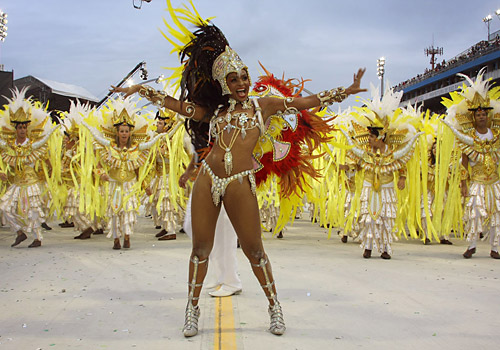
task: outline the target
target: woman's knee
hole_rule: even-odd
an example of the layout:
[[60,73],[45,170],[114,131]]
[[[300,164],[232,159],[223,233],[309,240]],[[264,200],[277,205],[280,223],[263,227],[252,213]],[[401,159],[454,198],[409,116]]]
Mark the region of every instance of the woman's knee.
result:
[[212,246],[210,245],[196,245],[198,246],[194,246],[193,245],[191,257],[197,256],[200,260],[205,260],[209,256],[212,249]]
[[266,257],[265,250],[261,247],[255,247],[245,250],[244,249],[245,254],[249,260],[252,264],[258,264],[261,260],[262,259]]

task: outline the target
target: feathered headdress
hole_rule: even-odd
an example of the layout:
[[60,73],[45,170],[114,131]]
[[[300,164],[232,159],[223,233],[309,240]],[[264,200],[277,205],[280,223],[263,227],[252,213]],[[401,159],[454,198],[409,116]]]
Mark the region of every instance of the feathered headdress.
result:
[[491,84],[489,80],[484,80],[484,75],[486,67],[479,71],[475,81],[463,74],[457,74],[458,76],[463,77],[469,86],[464,83],[461,87],[459,91],[450,92],[450,98],[443,98],[442,104],[447,108],[447,115],[445,120],[455,127],[461,129],[464,133],[468,133],[474,130],[474,113],[479,109],[489,111],[489,116],[493,116],[490,127],[494,129],[500,128],[500,104],[499,99],[500,95],[498,87],[491,88]]
[[490,83],[488,80],[484,80],[484,74],[487,67],[483,67],[479,72],[474,82],[468,75],[466,75],[459,73],[457,75],[465,79],[469,84],[469,88],[463,89],[458,93],[465,98],[467,106],[469,111],[475,111],[479,109],[488,110],[493,108],[490,105],[490,97],[488,96],[488,92],[490,88]]
[[135,125],[135,115],[138,110],[135,104],[130,97],[125,99],[119,98],[112,101],[113,108],[112,115],[112,122],[113,126],[127,125],[134,129]]
[[12,99],[6,98],[9,102],[6,106],[5,110],[0,111],[0,119],[1,137],[5,139],[11,139],[15,138],[15,126],[19,124],[28,124],[27,131],[28,137],[33,140],[38,140],[44,133],[49,132],[52,127],[51,123],[46,123],[49,119],[50,115],[47,110],[47,106],[38,101],[33,101],[31,97],[27,98],[25,96],[29,87],[25,87],[20,92],[17,88],[12,91],[13,95]]
[[[181,62],[183,62],[182,73],[177,70],[169,79],[180,79],[180,85],[181,91],[180,100],[186,100],[205,107],[214,111],[219,105],[228,102],[226,95],[230,94],[226,81],[226,76],[233,72],[240,73],[247,68],[235,51],[231,49],[227,40],[221,30],[210,22],[210,18],[205,20],[199,15],[191,0],[192,11],[188,7],[173,9],[170,0],[166,0],[172,20],[179,29],[174,28],[164,21],[169,33],[175,40],[163,33],[167,40],[175,46],[172,52],[178,52]],[[198,29],[193,33],[183,25],[182,21],[194,24]]]
[[31,122],[30,114],[33,102],[31,97],[26,98],[26,93],[30,86],[26,86],[20,91],[16,88],[11,91],[13,96],[11,100],[8,97],[4,96],[8,101],[7,107],[9,112],[10,122],[11,124],[27,123]]
[[422,105],[418,106],[414,106],[409,103],[402,110],[403,115],[411,117],[411,118],[408,122],[419,132],[423,132],[426,138],[428,151],[430,151],[434,143],[437,133],[440,115],[432,113],[432,115],[429,109],[425,112],[422,111]]
[[70,104],[70,108],[69,112],[63,114],[62,125],[66,134],[71,137],[78,137],[79,131],[79,127],[82,123],[82,122],[88,115],[91,110],[90,104],[82,104],[78,99],[76,103],[72,100]]
[[408,114],[404,114],[402,110],[399,106],[403,91],[397,92],[391,89],[386,90],[382,99],[379,98],[379,90],[371,84],[370,88],[372,100],[359,99],[366,106],[360,107],[355,107],[351,115],[355,119],[351,122],[352,126],[350,132],[351,136],[357,139],[357,143],[364,144],[368,143],[368,136],[372,130],[377,130],[380,139],[385,138],[385,142],[389,144],[401,144],[408,140],[408,131],[415,131],[415,128],[410,124],[414,117]]
[[103,133],[106,138],[113,140],[115,139],[117,127],[121,125],[127,125],[131,127],[131,137],[133,141],[140,142],[144,141],[147,136],[147,132],[149,124],[148,119],[142,116],[137,118],[137,114],[139,110],[131,97],[124,99],[119,97],[113,100],[108,100],[107,104],[101,109],[102,113],[102,124],[101,128]]

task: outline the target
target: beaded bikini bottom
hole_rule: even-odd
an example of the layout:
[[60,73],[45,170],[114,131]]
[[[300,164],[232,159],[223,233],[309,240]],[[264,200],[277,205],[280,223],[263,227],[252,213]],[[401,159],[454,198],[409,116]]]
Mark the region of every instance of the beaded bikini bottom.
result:
[[236,179],[242,184],[244,176],[248,176],[251,186],[252,193],[256,196],[256,185],[255,178],[253,170],[246,170],[241,172],[225,178],[221,178],[214,174],[212,170],[208,164],[202,159],[202,165],[204,173],[207,172],[211,178],[212,182],[211,192],[213,201],[215,206],[219,205],[222,197],[224,196],[227,186]]

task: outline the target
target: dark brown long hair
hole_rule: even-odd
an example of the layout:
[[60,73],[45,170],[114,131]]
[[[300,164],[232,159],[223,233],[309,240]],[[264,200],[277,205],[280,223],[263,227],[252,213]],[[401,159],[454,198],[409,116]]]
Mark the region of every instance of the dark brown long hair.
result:
[[222,88],[219,83],[212,76],[212,67],[215,60],[220,54],[224,52],[229,43],[220,29],[214,25],[210,24],[201,26],[193,33],[195,37],[191,42],[184,47],[180,53],[180,59],[184,66],[183,74],[180,85],[181,88],[180,101],[188,101],[207,108],[207,117],[211,117],[216,109],[221,105],[227,107],[229,96],[222,96]]

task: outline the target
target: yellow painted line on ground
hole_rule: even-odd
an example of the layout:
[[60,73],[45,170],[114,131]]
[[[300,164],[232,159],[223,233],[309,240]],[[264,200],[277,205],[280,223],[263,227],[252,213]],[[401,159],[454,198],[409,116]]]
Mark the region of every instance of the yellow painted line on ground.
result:
[[215,325],[214,346],[214,350],[232,350],[237,349],[236,344],[236,336],[234,322],[234,318],[232,302],[232,297],[217,297],[215,303]]

